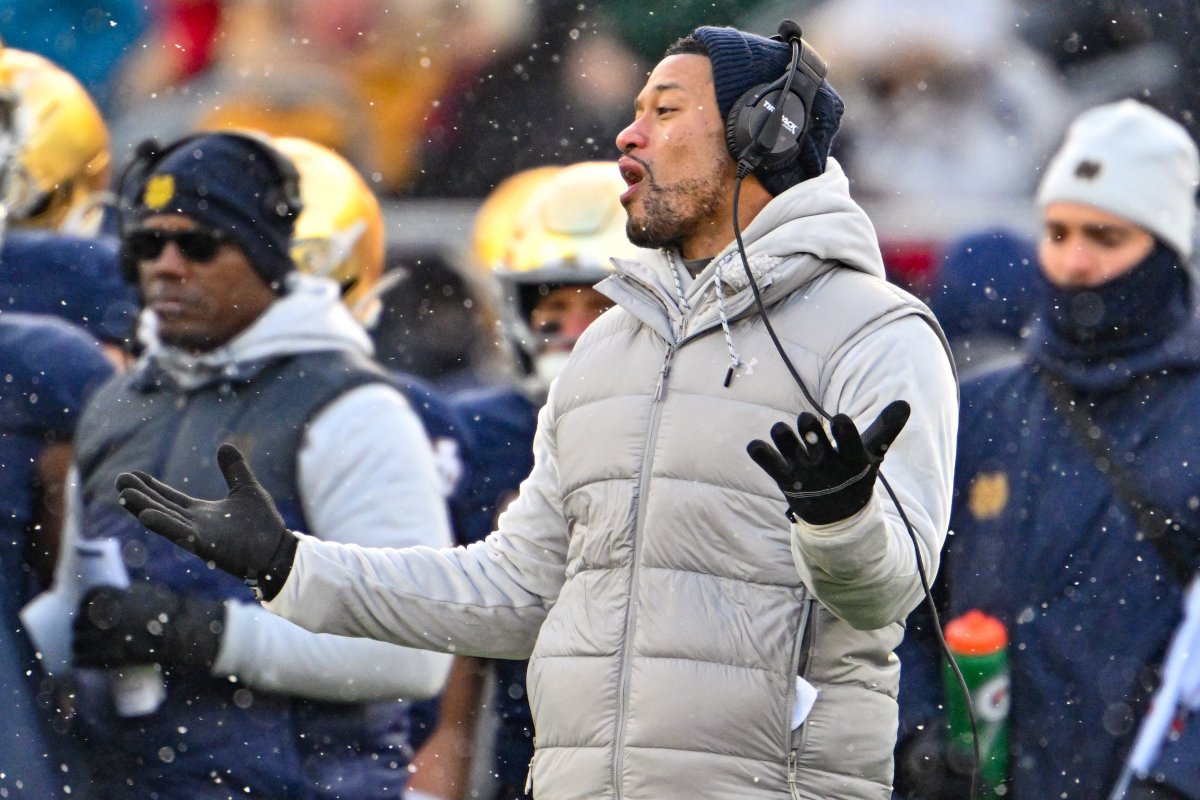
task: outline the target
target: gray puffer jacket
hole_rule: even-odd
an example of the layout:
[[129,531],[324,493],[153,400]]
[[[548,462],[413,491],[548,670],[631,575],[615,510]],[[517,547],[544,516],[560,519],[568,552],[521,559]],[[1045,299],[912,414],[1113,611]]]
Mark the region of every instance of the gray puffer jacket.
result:
[[[605,797],[637,800],[889,798],[899,665],[892,651],[902,637],[902,620],[921,598],[912,542],[882,489],[859,515],[827,526],[788,525],[779,488],[746,456],[746,443],[809,407],[770,341],[732,247],[693,280],[664,252],[617,264],[618,274],[601,285],[618,304],[582,337],[540,416],[534,470],[488,540],[465,549],[370,552],[304,538],[286,587],[269,607],[309,628],[487,656],[531,657],[529,688],[538,735],[531,782],[540,800]],[[914,527],[925,567],[933,574],[948,517],[957,407],[953,370],[937,325],[922,304],[885,281],[871,224],[849,197],[841,170],[832,160],[826,174],[775,198],[743,235],[772,323],[805,383],[829,413],[845,412],[865,428],[892,399],[911,403],[913,416],[889,453],[883,469]],[[798,726],[797,674],[818,690],[815,705]]]

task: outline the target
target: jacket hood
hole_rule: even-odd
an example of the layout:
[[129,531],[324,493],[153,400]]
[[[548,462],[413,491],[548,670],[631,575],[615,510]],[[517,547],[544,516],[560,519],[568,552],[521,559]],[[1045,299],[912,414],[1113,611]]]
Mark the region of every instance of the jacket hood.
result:
[[[799,259],[794,268],[788,269],[801,284],[825,271],[820,262],[829,261],[881,278],[886,275],[875,229],[863,209],[851,198],[847,179],[836,159],[830,158],[823,174],[792,187],[769,202],[741,234],[747,257],[756,280],[768,276],[782,259]],[[734,269],[727,270],[722,279],[734,289],[740,290],[749,286],[739,261],[736,242],[732,242],[713,260],[715,265],[732,256]]]
[[374,348],[367,333],[344,306],[336,283],[328,279],[295,273],[287,277],[287,292],[271,305],[251,326],[224,345],[206,353],[194,354],[164,345],[157,336],[157,319],[152,311],[143,311],[138,334],[146,349],[145,358],[187,387],[199,385],[216,375],[237,376],[248,366],[277,356],[322,351],[352,352],[371,357]]

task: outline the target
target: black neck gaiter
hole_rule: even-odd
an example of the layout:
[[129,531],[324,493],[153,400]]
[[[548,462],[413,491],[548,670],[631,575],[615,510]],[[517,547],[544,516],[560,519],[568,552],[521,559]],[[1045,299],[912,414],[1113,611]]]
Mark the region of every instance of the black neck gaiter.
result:
[[1064,288],[1053,285],[1038,273],[1045,286],[1045,306],[1030,335],[1030,353],[1034,361],[1053,373],[1062,373],[1065,365],[1080,367],[1098,366],[1156,347],[1187,322],[1191,312],[1191,282],[1179,256],[1168,247],[1159,242],[1142,263],[1127,273],[1101,286],[1082,288]]

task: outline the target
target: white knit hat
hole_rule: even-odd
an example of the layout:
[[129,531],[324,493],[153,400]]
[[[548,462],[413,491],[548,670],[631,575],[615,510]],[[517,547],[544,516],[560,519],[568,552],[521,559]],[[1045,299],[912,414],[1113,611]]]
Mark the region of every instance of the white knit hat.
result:
[[1194,142],[1182,126],[1152,108],[1132,99],[1086,110],[1071,124],[1063,145],[1050,162],[1037,195],[1039,208],[1058,201],[1075,201],[1107,211],[1146,229],[1186,258],[1192,257],[1197,187],[1200,183],[1200,157]]

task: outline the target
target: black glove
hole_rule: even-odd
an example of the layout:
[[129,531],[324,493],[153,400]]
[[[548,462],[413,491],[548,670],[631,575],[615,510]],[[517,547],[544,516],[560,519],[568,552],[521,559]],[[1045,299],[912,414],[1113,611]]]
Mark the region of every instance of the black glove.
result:
[[264,599],[270,600],[280,591],[290,571],[297,547],[297,539],[288,530],[271,497],[256,479],[237,448],[227,443],[221,445],[217,454],[218,463],[230,491],[226,498],[212,501],[192,498],[140,471],[119,474],[116,484],[121,504],[147,528],[244,581]]
[[970,797],[971,773],[973,756],[959,757],[957,753],[951,755],[947,743],[947,731],[945,725],[931,724],[904,739],[896,749],[894,782],[896,794],[907,800],[965,800]]
[[179,595],[163,586],[139,583],[127,590],[106,586],[92,588],[84,596],[73,624],[73,660],[77,666],[87,668],[112,668],[135,664],[158,663],[167,666],[186,666],[208,671],[215,661],[224,627],[224,604],[218,600]]
[[813,525],[829,524],[852,516],[864,507],[872,497],[876,477],[885,453],[908,420],[911,407],[903,400],[889,404],[861,437],[852,420],[845,414],[835,415],[829,423],[838,448],[833,448],[817,417],[807,412],[800,414],[796,422],[799,436],[783,422],[775,424],[770,432],[775,447],[761,440],[751,441],[747,448],[750,457],[778,483],[789,503],[790,513]]

